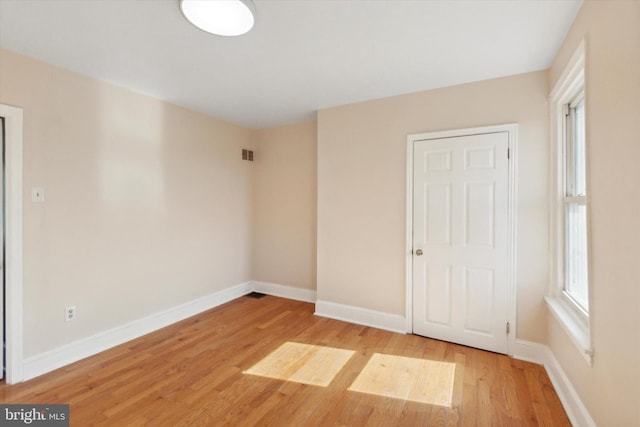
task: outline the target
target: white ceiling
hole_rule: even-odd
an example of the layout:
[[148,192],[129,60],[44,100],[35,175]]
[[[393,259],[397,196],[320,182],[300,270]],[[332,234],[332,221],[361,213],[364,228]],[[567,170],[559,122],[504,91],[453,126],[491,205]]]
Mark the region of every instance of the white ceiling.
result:
[[317,109],[548,68],[581,4],[581,0],[254,0],[257,11],[256,25],[249,34],[233,38],[210,35],[190,25],[179,11],[178,0],[0,0],[0,46],[103,80],[251,128],[265,128],[314,118]]

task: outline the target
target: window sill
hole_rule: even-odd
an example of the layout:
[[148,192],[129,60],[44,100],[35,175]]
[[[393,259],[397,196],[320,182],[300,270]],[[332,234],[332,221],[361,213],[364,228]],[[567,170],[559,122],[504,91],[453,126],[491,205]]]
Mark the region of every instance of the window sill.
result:
[[572,308],[564,301],[560,297],[546,296],[545,300],[550,311],[563,328],[579,351],[589,366],[592,366],[592,361],[594,352],[591,346],[589,328],[587,324],[574,313]]

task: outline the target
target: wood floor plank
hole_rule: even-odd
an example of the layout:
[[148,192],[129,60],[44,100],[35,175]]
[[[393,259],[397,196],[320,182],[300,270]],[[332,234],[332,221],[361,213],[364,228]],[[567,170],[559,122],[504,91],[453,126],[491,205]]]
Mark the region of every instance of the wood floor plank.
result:
[[500,417],[502,423],[506,425],[510,424],[522,426],[524,423],[517,396],[517,388],[515,383],[511,361],[508,357],[501,355],[496,357],[498,368],[495,375],[492,388],[492,394],[495,404],[493,405],[496,418]]
[[[418,336],[400,334],[315,316],[313,304],[267,296],[261,299],[241,298],[24,383],[11,386],[0,384],[0,403],[69,403],[71,426],[315,426],[515,426],[570,426],[569,420],[542,366],[511,359],[504,356]],[[375,353],[400,357],[389,363],[402,365],[401,361],[410,358],[455,364],[450,407],[434,405],[348,390]],[[326,386],[311,385],[242,373],[288,342],[354,351],[352,355]],[[435,379],[428,376],[400,373],[383,381],[382,387],[400,386],[417,378],[421,384]],[[330,359],[324,356],[319,361],[321,365],[334,366]]]
[[538,420],[536,416],[534,407],[529,403],[533,401],[534,405],[537,400],[532,397],[528,380],[527,381],[528,372],[518,366],[514,366],[512,373],[512,378],[513,378],[516,391],[516,395],[521,413],[522,426],[538,426]]

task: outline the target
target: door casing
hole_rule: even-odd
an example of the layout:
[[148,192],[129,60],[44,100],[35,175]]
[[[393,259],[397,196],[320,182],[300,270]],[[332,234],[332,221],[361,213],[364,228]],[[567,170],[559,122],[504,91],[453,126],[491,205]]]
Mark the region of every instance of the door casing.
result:
[[5,236],[6,247],[5,282],[6,297],[5,304],[5,324],[7,349],[6,354],[6,371],[5,382],[10,385],[23,381],[23,252],[23,192],[22,188],[23,178],[23,112],[21,108],[0,104],[0,114],[5,120],[5,219],[6,223]]
[[517,135],[518,125],[513,123],[470,128],[413,134],[408,135],[407,139],[406,228],[405,266],[406,288],[405,315],[407,333],[413,333],[413,213],[414,143],[421,140],[446,138],[500,132],[507,132],[508,136],[509,161],[508,166],[508,213],[507,236],[508,241],[507,306],[507,317],[510,329],[507,339],[507,354],[512,355],[513,345],[516,339],[517,326],[516,321],[516,250],[517,188],[516,184],[517,172]]

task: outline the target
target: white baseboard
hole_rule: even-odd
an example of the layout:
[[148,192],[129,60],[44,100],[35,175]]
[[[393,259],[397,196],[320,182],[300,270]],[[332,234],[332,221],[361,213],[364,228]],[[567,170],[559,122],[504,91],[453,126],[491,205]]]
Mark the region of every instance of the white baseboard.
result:
[[[23,365],[23,378],[15,382],[28,380],[144,335],[215,307],[254,291],[280,297],[308,302],[315,302],[315,315],[405,334],[406,330],[406,317],[363,308],[324,301],[316,301],[316,291],[257,281],[249,281],[172,308],[68,344],[24,360]],[[554,355],[546,345],[516,339],[511,349],[514,358],[543,364],[573,426],[597,427]]]
[[546,345],[534,342],[516,339],[511,348],[510,349],[511,356],[517,359],[530,362],[544,365],[547,359],[547,353],[549,350]]
[[315,315],[362,325],[404,334],[406,333],[406,318],[401,315],[397,315],[363,308],[318,300],[315,306]]
[[270,283],[255,281],[249,281],[163,311],[122,325],[31,357],[23,361],[23,376],[15,382],[24,381],[41,375],[111,348],[223,304],[253,291],[300,301],[315,302],[316,292],[311,290]]
[[68,344],[24,360],[23,365],[23,381],[36,377],[113,347],[210,309],[230,301],[248,293],[253,290],[251,282],[246,282],[172,308],[143,318]]
[[316,291],[272,283],[257,281],[252,281],[251,283],[253,291],[294,300],[295,300],[313,303],[316,301]]
[[520,340],[516,340],[513,350],[513,357],[519,359],[541,364],[543,365],[564,408],[571,422],[575,426],[588,427],[596,427],[595,423],[555,356],[548,346],[536,343]]

